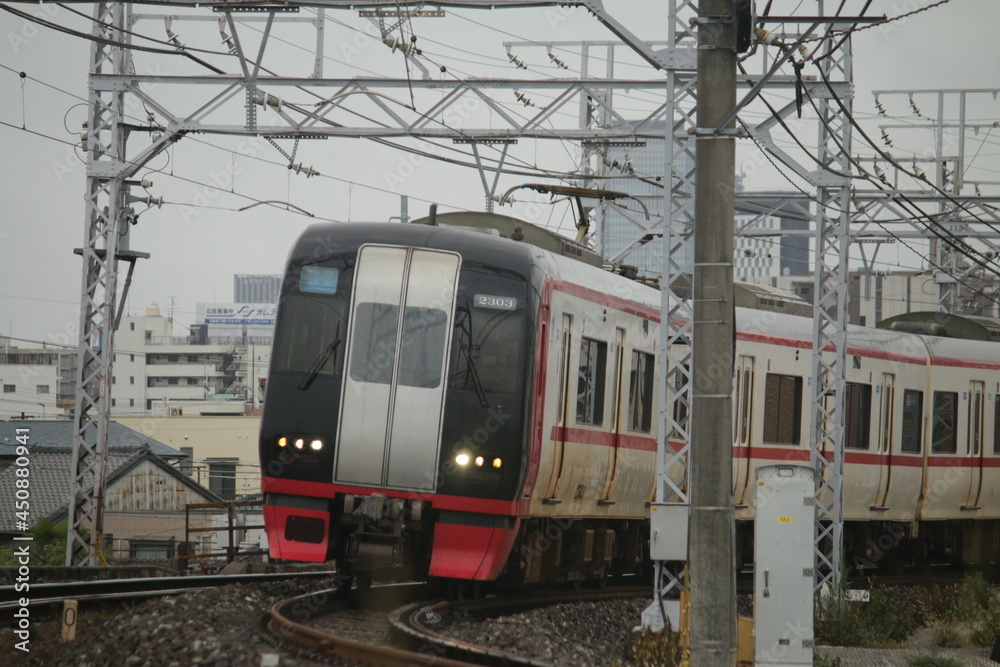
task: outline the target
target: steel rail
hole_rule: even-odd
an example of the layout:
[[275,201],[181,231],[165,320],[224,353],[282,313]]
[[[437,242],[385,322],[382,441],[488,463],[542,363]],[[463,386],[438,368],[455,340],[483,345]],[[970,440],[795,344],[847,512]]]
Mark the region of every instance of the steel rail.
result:
[[490,612],[494,614],[504,611],[517,611],[562,603],[608,600],[626,597],[649,597],[648,587],[630,587],[555,592],[547,591],[524,595],[496,597],[482,600],[425,602],[408,605],[393,611],[389,618],[393,630],[402,636],[425,647],[429,646],[444,654],[471,661],[479,665],[520,665],[536,667],[551,667],[555,664],[528,657],[522,656],[450,637],[435,629],[447,624],[450,618],[457,613],[464,614]]
[[469,667],[470,663],[447,659],[440,656],[383,646],[369,645],[316,629],[290,618],[292,616],[306,623],[330,610],[334,603],[344,594],[338,589],[329,589],[295,597],[273,604],[266,628],[286,641],[306,649],[361,663],[391,667],[407,667],[411,665],[435,665],[441,667]]
[[[0,586],[0,611],[15,609],[22,606],[37,607],[61,603],[65,600],[71,599],[90,602],[149,597],[182,593],[201,588],[233,584],[261,583],[291,579],[321,579],[336,575],[333,571],[310,572],[186,576],[168,577],[148,577],[125,579],[39,583],[28,582],[28,589],[24,591],[18,590],[15,585]],[[20,598],[28,598],[28,605],[20,605]]]

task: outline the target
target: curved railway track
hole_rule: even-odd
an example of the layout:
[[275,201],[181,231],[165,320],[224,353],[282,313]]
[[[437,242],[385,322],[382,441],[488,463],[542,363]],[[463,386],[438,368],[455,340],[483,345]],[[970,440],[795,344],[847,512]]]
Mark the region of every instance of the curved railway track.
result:
[[[175,595],[203,588],[231,584],[249,584],[292,579],[324,579],[335,575],[333,571],[314,571],[308,572],[251,574],[206,575],[167,577],[151,577],[86,581],[35,583],[30,584],[29,607],[34,608],[61,604],[66,600],[75,600],[86,603],[96,603],[132,599],[144,599],[167,595]],[[0,586],[0,612],[11,611],[21,606],[19,599],[26,596],[11,586]]]
[[[440,600],[428,602],[410,602],[386,614],[350,607],[343,592],[333,589],[307,594],[277,603],[272,607],[266,627],[287,642],[310,651],[365,664],[397,666],[412,665],[460,666],[465,665],[530,665],[537,667],[552,664],[540,660],[461,640],[448,635],[447,628],[456,619],[483,618],[561,603],[595,601],[650,595],[648,586],[554,592],[550,591],[473,600]],[[405,650],[390,643],[406,645]]]

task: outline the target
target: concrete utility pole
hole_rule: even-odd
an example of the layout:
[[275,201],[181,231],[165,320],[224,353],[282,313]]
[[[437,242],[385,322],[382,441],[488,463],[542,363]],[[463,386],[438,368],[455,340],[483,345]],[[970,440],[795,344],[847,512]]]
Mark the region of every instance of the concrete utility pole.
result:
[[734,550],[734,507],[732,493],[732,389],[734,330],[733,257],[735,165],[735,131],[733,123],[720,127],[736,106],[735,83],[736,62],[731,0],[701,0],[698,7],[697,79],[700,83],[696,134],[693,365],[690,538],[691,626],[690,655],[692,667],[735,665],[736,631]]

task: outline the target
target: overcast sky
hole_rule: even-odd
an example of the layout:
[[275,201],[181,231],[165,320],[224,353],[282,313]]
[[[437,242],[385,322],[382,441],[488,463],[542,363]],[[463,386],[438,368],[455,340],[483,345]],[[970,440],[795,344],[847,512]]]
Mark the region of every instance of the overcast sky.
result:
[[[131,248],[153,255],[139,263],[125,309],[140,314],[152,302],[175,315],[175,333],[182,336],[195,316],[196,302],[231,301],[234,273],[279,273],[294,238],[315,219],[264,205],[240,212],[255,199],[287,201],[325,220],[384,220],[399,215],[399,194],[410,195],[410,216],[423,216],[432,200],[445,209],[483,210],[484,198],[477,171],[427,160],[361,139],[301,141],[294,160],[316,169],[323,175],[311,178],[289,173],[286,159],[267,143],[252,145],[253,159],[235,155],[246,150],[246,139],[201,135],[180,140],[172,150],[152,160],[142,174],[154,183],[149,192],[169,203],[142,213],[132,235]],[[0,336],[75,345],[81,287],[81,262],[73,252],[83,240],[85,174],[73,145],[86,115],[88,41],[41,27],[0,11],[0,121],[17,126],[0,125],[0,171]],[[874,129],[877,122],[872,89],[1000,88],[1000,3],[987,0],[954,0],[897,22],[861,32],[854,38],[855,115]],[[414,18],[411,27],[426,55],[422,61],[435,77],[573,77],[582,61],[574,48],[554,51],[569,70],[554,65],[542,47],[513,50],[530,69],[521,71],[508,62],[504,41],[605,40],[614,37],[584,10],[556,8],[533,10],[448,10],[445,18]],[[405,64],[398,54],[361,33],[369,24],[353,11],[330,11],[325,29],[325,75],[340,78],[377,75],[406,77]],[[300,26],[277,26],[265,61],[285,75],[308,76],[313,68],[308,31]],[[606,7],[643,40],[666,39],[666,2],[607,0]],[[1000,181],[1000,129],[966,134],[967,180]],[[522,141],[511,150],[512,167],[536,165],[558,171],[573,169],[577,149],[566,141]],[[573,222],[565,204],[550,205],[540,196],[538,206],[520,205],[504,212],[567,231]],[[187,46],[224,51],[215,22],[173,22],[172,29]],[[136,54],[137,70],[167,74],[204,73],[197,65],[176,56]],[[89,21],[59,7],[18,3],[18,7],[62,25],[89,32]],[[968,117],[986,125],[1000,119],[994,95],[977,95],[970,102]],[[875,0],[869,13],[896,16],[933,3],[928,0]],[[880,98],[894,122],[921,123],[905,95]],[[929,150],[933,138],[929,133],[897,133],[897,155]],[[625,114],[639,114],[657,102],[651,94],[638,91],[615,98]],[[620,76],[654,79],[663,76],[621,50]],[[205,91],[170,89],[157,93],[176,108],[189,108]],[[749,188],[781,189],[782,179],[762,168],[746,179]],[[772,13],[814,14],[816,3],[776,1]],[[163,21],[139,21],[135,31],[165,40]],[[913,100],[924,117],[937,115],[936,101],[920,94]],[[470,113],[470,127],[498,122],[479,106]],[[540,178],[503,174],[498,191]],[[239,71],[234,59],[208,55],[204,58],[231,72]],[[890,249],[882,257],[914,268],[915,260]],[[240,28],[243,41],[255,45],[260,34],[252,26]],[[804,122],[802,139],[815,143],[815,123]],[[739,148],[743,165],[753,164],[752,145]],[[747,121],[764,120],[760,107],[747,109]],[[769,94],[776,107],[785,104],[787,92]],[[496,94],[504,104],[516,104],[511,93]],[[146,114],[142,107],[129,109],[139,123]],[[425,142],[402,140],[404,145],[429,149]],[[235,183],[218,181],[225,173],[236,173]],[[410,94],[403,88],[393,94],[407,102]],[[957,119],[956,107],[945,109],[949,121]],[[434,99],[413,97],[422,109]],[[526,115],[532,110],[511,105],[511,110]],[[290,153],[294,142],[283,140],[282,149]],[[495,149],[483,148],[485,157],[497,157]],[[149,141],[144,135],[133,135],[132,143]],[[985,184],[982,191],[996,193],[998,186]],[[71,5],[89,14],[92,5]],[[783,147],[792,142],[776,135]]]

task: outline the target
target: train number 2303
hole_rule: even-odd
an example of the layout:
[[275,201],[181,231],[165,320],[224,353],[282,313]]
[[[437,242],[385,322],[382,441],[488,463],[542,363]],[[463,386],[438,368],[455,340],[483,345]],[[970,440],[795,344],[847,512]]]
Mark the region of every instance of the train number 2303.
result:
[[517,299],[514,297],[509,297],[490,295],[476,294],[474,298],[474,307],[504,310],[514,310],[517,305]]

